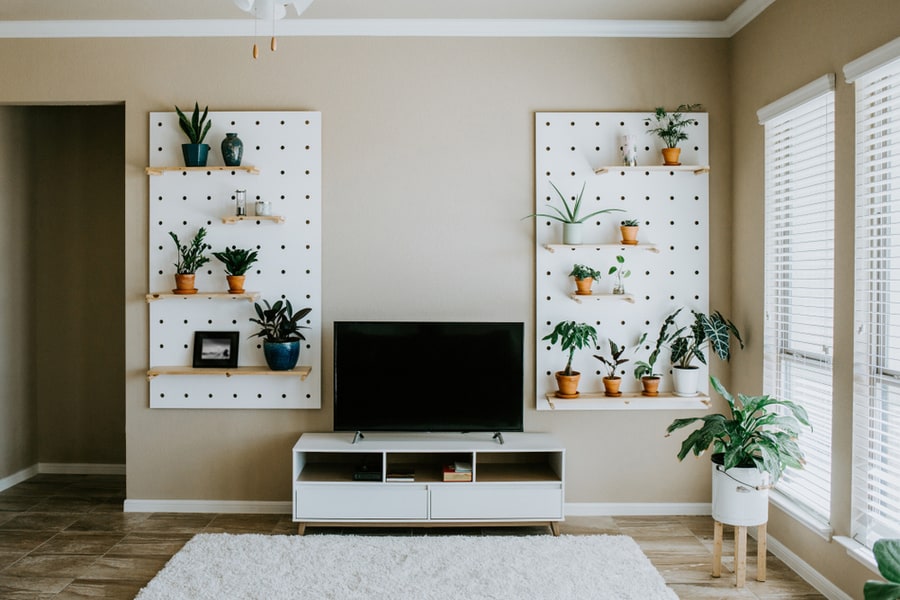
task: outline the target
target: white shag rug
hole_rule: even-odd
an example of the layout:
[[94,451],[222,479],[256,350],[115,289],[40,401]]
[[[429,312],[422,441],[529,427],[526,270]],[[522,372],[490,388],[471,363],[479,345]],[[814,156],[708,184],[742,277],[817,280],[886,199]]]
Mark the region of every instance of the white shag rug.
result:
[[328,535],[285,536],[214,534],[198,534],[185,545],[135,598],[141,600],[454,600],[677,600],[677,596],[667,585],[631,537],[602,535],[576,536],[372,536]]

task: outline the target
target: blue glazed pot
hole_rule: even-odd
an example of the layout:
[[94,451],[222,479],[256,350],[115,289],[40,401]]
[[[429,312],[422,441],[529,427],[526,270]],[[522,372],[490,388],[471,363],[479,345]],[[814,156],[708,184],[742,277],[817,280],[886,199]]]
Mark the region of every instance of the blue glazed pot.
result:
[[300,341],[282,342],[272,342],[264,341],[263,348],[266,361],[271,370],[280,371],[292,370],[296,365],[299,359]]
[[208,152],[210,147],[208,144],[182,144],[183,155],[186,168],[187,167],[205,167],[207,163]]
[[237,133],[226,133],[226,138],[222,141],[221,146],[223,161],[226,166],[240,166],[242,161],[243,143],[237,135]]

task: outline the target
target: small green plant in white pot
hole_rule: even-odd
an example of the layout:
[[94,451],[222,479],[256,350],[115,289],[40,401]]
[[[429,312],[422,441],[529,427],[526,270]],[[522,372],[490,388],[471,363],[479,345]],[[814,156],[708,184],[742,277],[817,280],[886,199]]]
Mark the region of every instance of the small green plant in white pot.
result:
[[543,338],[553,344],[558,344],[563,351],[567,353],[568,358],[565,368],[561,371],[556,372],[556,378],[558,387],[557,398],[575,398],[579,395],[578,388],[581,373],[572,369],[572,363],[575,351],[597,345],[597,333],[595,328],[589,324],[572,321],[562,321],[557,324],[552,332]]
[[622,209],[601,209],[582,216],[580,213],[583,195],[586,185],[585,181],[579,194],[574,198],[571,206],[565,197],[553,183],[549,182],[559,197],[563,206],[563,211],[552,205],[548,206],[554,213],[534,213],[523,218],[542,217],[563,223],[563,243],[569,245],[581,244],[583,239],[583,223],[588,219],[597,215],[615,212],[622,212]]

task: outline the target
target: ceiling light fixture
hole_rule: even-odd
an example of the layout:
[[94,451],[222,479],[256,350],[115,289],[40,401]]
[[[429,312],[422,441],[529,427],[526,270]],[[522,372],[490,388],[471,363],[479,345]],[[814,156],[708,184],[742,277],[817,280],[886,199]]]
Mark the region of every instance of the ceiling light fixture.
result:
[[[256,37],[256,29],[258,21],[272,21],[272,34],[270,46],[272,52],[277,50],[277,42],[275,32],[275,21],[287,16],[287,6],[292,5],[300,17],[314,0],[233,0],[234,4],[240,9],[253,15],[254,19],[254,37]],[[258,59],[258,46],[254,41],[252,53],[254,59]]]

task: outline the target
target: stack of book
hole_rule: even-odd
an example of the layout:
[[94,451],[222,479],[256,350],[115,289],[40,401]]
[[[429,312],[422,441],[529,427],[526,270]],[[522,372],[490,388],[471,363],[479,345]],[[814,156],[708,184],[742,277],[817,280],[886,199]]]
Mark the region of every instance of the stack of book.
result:
[[473,474],[472,469],[472,463],[461,461],[456,461],[445,466],[443,470],[443,481],[467,482],[471,482]]
[[386,476],[386,481],[393,482],[411,482],[415,481],[415,469],[410,465],[392,465],[389,469]]

